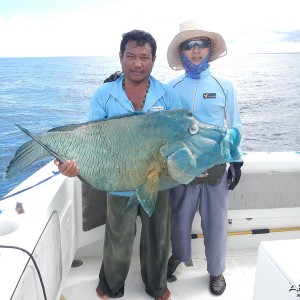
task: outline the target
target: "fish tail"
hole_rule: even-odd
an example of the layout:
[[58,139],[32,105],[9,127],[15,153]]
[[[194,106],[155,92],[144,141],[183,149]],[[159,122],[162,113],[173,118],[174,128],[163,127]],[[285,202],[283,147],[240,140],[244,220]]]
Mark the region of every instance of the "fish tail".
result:
[[38,160],[45,157],[52,155],[62,163],[66,161],[64,157],[54,151],[48,146],[38,137],[30,133],[28,130],[17,124],[15,125],[34,140],[29,142],[28,142],[19,147],[16,152],[14,158],[10,162],[5,172],[4,177],[4,181],[14,176],[21,171]]
[[13,158],[9,163],[4,174],[4,180],[7,180],[14,176],[21,171],[41,158],[45,157],[49,155],[47,151],[46,151],[41,147],[40,147],[38,143],[34,141],[29,141],[24,144],[18,148]]
[[19,128],[30,137],[46,150],[47,153],[48,151],[48,154],[54,156],[59,162],[64,163],[66,160],[66,158],[65,158],[58,153],[54,151],[37,137],[30,133],[28,130],[17,124],[15,125]]
[[239,150],[239,145],[241,141],[241,134],[239,130],[235,128],[231,129],[228,129],[226,133],[226,135],[221,143],[222,153],[227,152],[227,159],[231,160],[229,161],[234,161],[240,159],[241,155],[240,151]]

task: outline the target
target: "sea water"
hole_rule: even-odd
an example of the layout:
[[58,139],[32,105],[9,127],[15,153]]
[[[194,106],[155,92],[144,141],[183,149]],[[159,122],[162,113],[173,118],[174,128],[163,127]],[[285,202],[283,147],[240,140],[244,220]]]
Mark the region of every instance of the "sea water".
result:
[[[42,160],[29,167],[13,178],[5,182],[2,179],[5,169],[18,147],[30,139],[14,125],[19,124],[35,134],[42,133],[54,127],[75,123],[86,122],[89,102],[97,86],[101,85],[110,74],[120,69],[119,59],[115,57],[51,57],[49,58],[0,58],[0,109],[1,113],[0,122],[0,198],[51,159]],[[243,151],[300,151],[300,53],[289,54],[248,54],[228,56],[217,60],[210,64],[214,71],[232,79],[236,87],[237,96],[243,125]],[[157,58],[152,74],[158,79],[165,82],[173,77],[178,76],[180,72],[171,70],[168,66],[166,60]]]

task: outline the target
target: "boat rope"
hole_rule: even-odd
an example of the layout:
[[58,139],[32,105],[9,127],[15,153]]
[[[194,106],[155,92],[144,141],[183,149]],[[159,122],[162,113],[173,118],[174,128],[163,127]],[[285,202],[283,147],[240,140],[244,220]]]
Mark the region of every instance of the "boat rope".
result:
[[[253,234],[251,235],[258,234],[262,234],[278,232],[296,231],[300,231],[300,227],[289,227],[287,228],[283,228],[265,229],[257,229],[246,231],[228,232],[227,235],[229,236],[242,235]],[[191,234],[191,239],[203,238],[203,234]]]
[[10,195],[6,196],[1,199],[0,200],[1,201],[14,196],[24,192],[37,186],[49,180],[60,173],[59,171],[56,172],[52,171],[53,175],[35,184],[31,186],[21,190],[17,192]]
[[[47,300],[47,298],[45,288],[40,271],[36,262],[32,254],[25,249],[20,247],[14,246],[12,246],[0,245],[0,248],[4,248],[13,249],[19,250],[24,252],[29,256],[33,263],[35,267],[38,274],[42,289],[44,297],[45,300]],[[17,284],[13,293],[14,294],[16,290],[17,286]],[[24,272],[26,268],[26,266],[23,271],[24,274]],[[20,280],[21,278],[23,276],[20,276]]]

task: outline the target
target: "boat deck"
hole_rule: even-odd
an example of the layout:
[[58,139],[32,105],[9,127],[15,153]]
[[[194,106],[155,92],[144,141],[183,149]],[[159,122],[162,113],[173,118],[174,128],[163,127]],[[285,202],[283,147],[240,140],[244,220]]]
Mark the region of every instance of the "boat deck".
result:
[[[256,249],[248,249],[238,254],[230,253],[227,258],[227,269],[224,274],[226,278],[227,288],[221,298],[227,300],[241,299],[246,300],[252,299],[255,275]],[[208,285],[209,277],[206,271],[206,262],[204,258],[198,258],[193,260],[193,267],[188,267],[183,264],[179,266],[175,273],[179,279],[175,282],[169,283],[168,287],[172,295],[171,300],[184,299],[208,299],[214,296],[209,292]],[[101,263],[100,257],[79,257],[84,264],[80,267],[71,269],[63,294],[66,300],[99,299],[96,295],[95,290],[98,283],[98,274]],[[137,256],[133,260],[131,266],[126,282],[125,289],[124,300],[135,299],[153,299],[145,292],[143,283],[140,274],[139,262]]]
[[[255,280],[257,254],[258,250],[258,246],[261,240],[275,240],[300,238],[300,232],[290,232],[286,233],[276,233],[264,234],[255,236],[251,235],[243,236],[228,236],[228,247],[226,261],[227,268],[224,274],[226,279],[227,287],[222,297],[222,300],[252,300]],[[206,270],[206,262],[202,243],[202,239],[192,240],[193,248],[197,250],[193,252],[193,266],[186,266],[183,262],[179,265],[175,273],[178,280],[168,284],[172,300],[186,299],[190,300],[199,299],[205,300],[217,297],[209,292],[209,276]],[[82,266],[71,269],[66,283],[64,287],[62,300],[79,300],[86,299],[93,300],[99,299],[95,293],[95,289],[98,283],[98,275],[101,264],[101,256],[84,256],[76,255],[75,259],[81,260],[83,262]],[[123,300],[152,299],[145,291],[140,272],[138,245],[139,238],[138,235],[135,239],[133,254],[130,268],[125,285],[125,292]],[[102,247],[99,243],[92,245],[101,252]]]

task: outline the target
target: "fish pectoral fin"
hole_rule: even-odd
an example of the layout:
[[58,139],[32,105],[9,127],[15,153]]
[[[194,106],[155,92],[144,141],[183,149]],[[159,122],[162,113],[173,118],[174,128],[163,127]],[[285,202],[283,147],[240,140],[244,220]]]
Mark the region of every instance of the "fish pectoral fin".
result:
[[159,183],[159,172],[157,171],[151,171],[148,175],[146,180],[145,183],[139,186],[136,191],[136,195],[138,199],[144,210],[148,213],[149,217],[151,216],[155,208],[157,198]]
[[195,176],[193,174],[193,170],[197,167],[197,163],[195,158],[189,148],[185,146],[178,150],[167,158],[167,165],[169,173],[173,179],[179,183],[183,184],[187,184],[193,180]]

